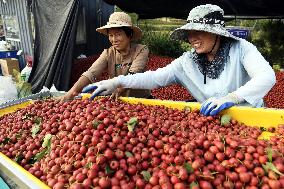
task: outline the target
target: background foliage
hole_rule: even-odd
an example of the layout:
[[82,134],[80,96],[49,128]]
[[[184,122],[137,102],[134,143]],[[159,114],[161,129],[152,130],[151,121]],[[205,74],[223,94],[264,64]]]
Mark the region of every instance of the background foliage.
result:
[[143,35],[142,42],[140,43],[147,44],[149,48],[151,53],[154,54],[162,56],[166,56],[174,58],[176,58],[180,56],[186,51],[190,49],[190,45],[188,43],[179,41],[171,40],[169,37],[171,32],[175,29],[184,24],[185,21],[175,19],[162,18],[158,19],[152,19],[144,20],[140,21],[139,26],[143,31]]
[[264,20],[260,22],[259,23],[252,32],[252,43],[255,44],[263,55],[271,64],[276,65],[275,68],[280,67],[284,68],[284,25],[283,21],[279,20]]

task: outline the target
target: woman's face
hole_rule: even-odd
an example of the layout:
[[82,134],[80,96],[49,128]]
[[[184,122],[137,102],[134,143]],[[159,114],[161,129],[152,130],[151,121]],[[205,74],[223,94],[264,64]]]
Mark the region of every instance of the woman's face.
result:
[[121,52],[126,52],[128,49],[130,45],[131,39],[132,38],[128,37],[124,31],[125,30],[123,30],[119,28],[112,28],[108,29],[108,36],[109,40],[114,48]]
[[199,54],[204,53],[209,53],[212,49],[214,45],[216,39],[216,35],[211,33],[200,31],[189,31],[188,34],[188,40],[192,47],[193,48],[197,51],[195,52]]

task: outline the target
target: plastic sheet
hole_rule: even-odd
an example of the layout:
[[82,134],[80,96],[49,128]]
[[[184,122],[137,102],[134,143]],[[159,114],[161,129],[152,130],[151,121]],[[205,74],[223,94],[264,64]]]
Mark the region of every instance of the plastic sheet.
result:
[[0,188],[3,189],[10,189],[10,188],[2,178],[0,176]]

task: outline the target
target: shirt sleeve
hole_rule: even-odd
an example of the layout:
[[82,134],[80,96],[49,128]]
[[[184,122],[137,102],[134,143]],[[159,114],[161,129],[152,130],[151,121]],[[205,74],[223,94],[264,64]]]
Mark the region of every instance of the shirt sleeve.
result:
[[105,49],[99,57],[86,72],[85,71],[82,75],[86,77],[93,83],[94,83],[96,78],[100,76],[100,75],[107,67],[108,60],[107,49]]
[[244,99],[253,106],[256,107],[260,106],[259,102],[262,102],[262,98],[266,95],[276,82],[275,74],[273,70],[269,64],[264,58],[254,45],[246,41],[241,41],[240,46],[241,44],[241,60],[244,67],[248,74],[251,79],[247,83],[236,90],[235,93],[238,97],[240,97]]
[[138,50],[138,54],[137,52],[134,58],[130,68],[129,67],[129,72],[133,73],[137,73],[142,72],[145,70],[146,65],[148,61],[149,50],[148,47],[143,45],[141,49],[140,47]]
[[139,73],[131,75],[123,76],[121,75],[117,77],[120,85],[125,88],[144,89],[153,89],[169,85],[173,83],[177,83],[177,80],[175,75],[179,68],[180,64],[179,59],[176,59],[170,64],[165,67],[157,69],[156,71],[148,71],[143,73]]

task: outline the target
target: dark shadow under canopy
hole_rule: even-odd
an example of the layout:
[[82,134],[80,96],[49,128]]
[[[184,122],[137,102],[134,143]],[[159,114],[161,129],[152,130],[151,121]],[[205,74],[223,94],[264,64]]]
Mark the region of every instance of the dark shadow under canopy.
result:
[[112,5],[116,5],[124,11],[138,14],[140,19],[146,19],[164,17],[171,17],[175,18],[186,19],[190,10],[195,7],[202,4],[215,4],[221,7],[224,11],[226,16],[231,16],[239,18],[284,18],[284,0],[193,0],[195,1],[189,0],[103,0],[107,3]]

